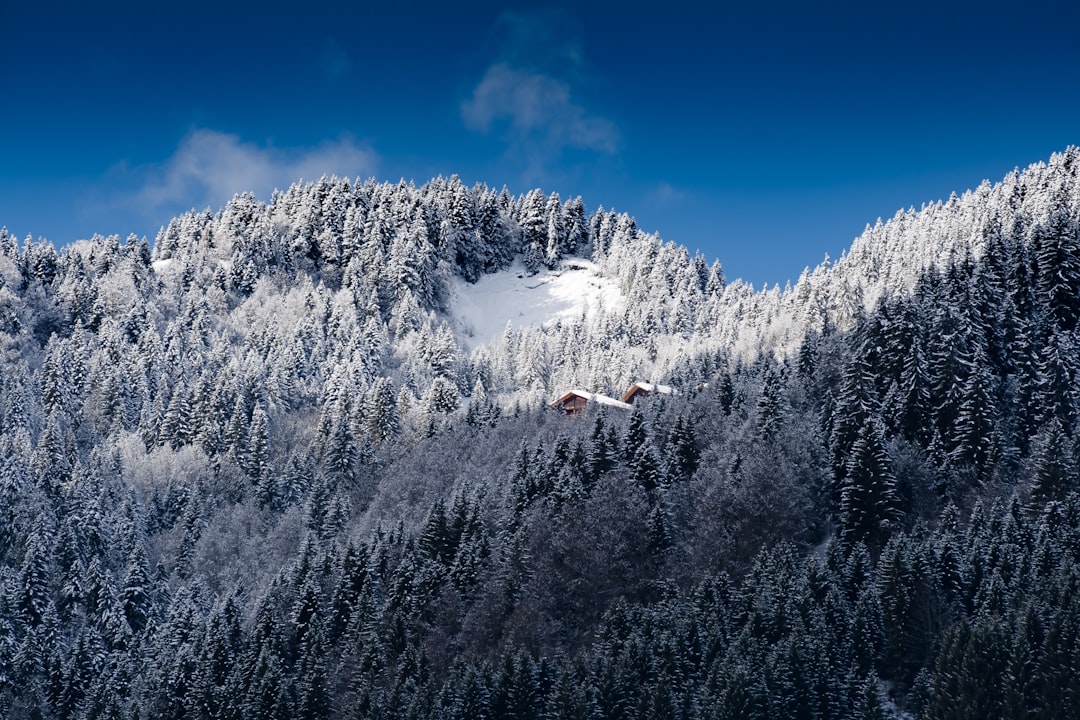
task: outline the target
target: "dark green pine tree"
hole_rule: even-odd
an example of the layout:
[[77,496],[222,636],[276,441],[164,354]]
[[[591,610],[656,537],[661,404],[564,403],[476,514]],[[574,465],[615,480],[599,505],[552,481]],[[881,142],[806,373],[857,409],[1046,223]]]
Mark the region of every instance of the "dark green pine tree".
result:
[[659,456],[651,442],[647,441],[633,450],[634,454],[631,463],[632,480],[648,493],[652,493],[659,488],[665,479],[661,462]]
[[724,373],[718,381],[717,398],[724,414],[729,414],[734,410],[738,408],[741,403],[741,398],[735,387],[731,373]]
[[882,701],[878,678],[871,673],[860,685],[857,703],[851,720],[887,720],[887,716],[882,708]]
[[860,429],[846,465],[846,471],[841,489],[840,512],[841,535],[848,542],[862,541],[872,548],[880,548],[899,517],[895,484],[890,459],[886,450],[880,420],[873,418]]
[[355,482],[360,455],[356,440],[353,433],[352,424],[345,403],[341,402],[332,416],[330,433],[326,441],[324,453],[324,461],[327,474],[337,483],[344,482],[346,487],[352,486]]
[[322,637],[321,626],[307,638],[301,651],[299,670],[296,681],[297,691],[296,716],[297,720],[325,720],[333,716],[333,708],[330,685],[326,666],[327,654]]
[[522,245],[523,261],[527,270],[531,273],[535,273],[543,263],[547,244],[547,232],[546,199],[542,191],[538,189],[533,189],[522,200],[518,222],[522,230]]
[[1022,609],[1016,619],[1011,648],[1008,655],[1005,677],[1004,702],[1005,718],[1026,718],[1035,717],[1040,710],[1041,698],[1036,661],[1043,639],[1043,627],[1037,612],[1033,605],[1029,604]]
[[445,506],[441,499],[437,500],[421,533],[418,542],[418,549],[429,559],[446,564],[452,562],[457,546],[447,515]]
[[1070,444],[1058,418],[1054,417],[1043,428],[1035,439],[1031,463],[1031,496],[1034,506],[1039,507],[1052,500],[1062,500],[1072,486],[1073,468],[1070,455]]
[[73,466],[69,449],[72,445],[70,431],[66,431],[62,416],[62,411],[57,410],[49,414],[46,425],[39,438],[33,461],[33,471],[37,476],[41,487],[51,496],[58,495],[62,486],[72,478]]
[[982,333],[985,338],[988,357],[995,374],[1004,374],[1008,372],[1008,341],[1015,330],[1016,318],[1010,316],[1016,312],[1011,305],[1011,296],[1007,289],[1007,266],[1014,261],[1015,244],[1006,241],[999,222],[995,218],[984,231],[985,239],[985,249],[976,267],[969,290],[972,300],[976,304],[978,315],[983,320]]
[[971,363],[971,328],[965,325],[962,312],[952,305],[944,304],[938,310],[932,322],[929,334],[928,363],[930,386],[931,408],[935,426],[946,446],[946,453],[952,449],[949,443],[963,397],[963,390]]
[[49,570],[49,563],[51,556],[51,549],[47,538],[48,534],[43,527],[31,533],[27,542],[15,590],[16,606],[22,621],[33,627],[38,627],[50,605]]
[[1074,330],[1080,317],[1080,226],[1067,210],[1067,202],[1062,198],[1045,225],[1034,228],[1032,242],[1036,267],[1036,286],[1038,299],[1051,314],[1058,328],[1067,332]]
[[648,441],[648,436],[645,426],[643,413],[640,408],[635,406],[632,410],[624,440],[624,445],[627,449],[629,453],[634,453]]
[[661,557],[674,545],[670,530],[670,520],[662,502],[657,502],[650,511],[647,521],[648,546],[654,556]]
[[764,374],[762,380],[762,389],[756,410],[757,418],[756,422],[759,436],[762,440],[768,442],[776,438],[780,434],[786,414],[784,399],[783,378],[778,370],[769,365]]
[[569,662],[562,662],[553,683],[543,716],[544,720],[590,720],[594,717],[592,704],[588,685],[580,678],[581,672],[576,672],[571,666]]
[[168,445],[175,450],[191,442],[194,437],[191,421],[192,417],[192,409],[188,390],[179,383],[174,391],[163,420],[159,442]]
[[829,439],[830,458],[834,476],[833,502],[840,503],[842,491],[848,471],[849,459],[862,429],[867,427],[876,415],[877,401],[873,370],[857,351],[845,368],[838,395],[830,414],[831,424]]
[[272,472],[261,472],[258,478],[255,493],[256,500],[260,508],[272,510],[282,509],[285,505],[287,494],[279,481],[279,476]]
[[622,662],[603,658],[594,658],[589,673],[595,717],[610,718],[625,718],[632,717],[632,700],[634,693],[634,688],[626,676]]
[[150,580],[145,552],[141,542],[136,540],[128,557],[125,577],[120,599],[124,616],[132,636],[138,637],[146,626],[150,617],[152,584]]
[[1080,711],[1076,699],[1080,694],[1080,675],[1076,670],[1080,657],[1080,624],[1077,620],[1080,615],[1080,604],[1074,592],[1055,603],[1044,603],[1042,611],[1045,615],[1045,627],[1035,674],[1039,681],[1040,717],[1053,718],[1080,718]]
[[977,720],[1003,717],[1004,683],[1009,642],[1006,625],[995,618],[983,618],[972,623],[966,621],[953,626],[943,639],[934,668],[932,683],[933,694],[924,714],[929,720]]
[[680,415],[677,419],[668,440],[668,463],[667,463],[669,479],[673,481],[688,480],[693,476],[699,465],[701,452],[697,446],[696,430],[692,417]]
[[929,442],[930,411],[931,407],[930,382],[925,354],[922,342],[916,333],[904,358],[898,386],[898,403],[892,421],[897,430],[908,440],[924,444]]
[[533,477],[532,458],[527,441],[523,440],[516,456],[514,472],[510,481],[510,495],[514,517],[518,518],[525,512],[533,498]]
[[269,461],[269,437],[267,416],[260,405],[256,405],[251,418],[245,463],[245,469],[249,477],[258,487],[263,485],[266,477],[270,474]]
[[1033,403],[1038,410],[1040,423],[1046,423],[1052,418],[1057,418],[1064,427],[1071,427],[1076,417],[1073,390],[1076,361],[1076,346],[1070,335],[1062,333],[1053,333],[1039,353]]
[[507,720],[531,720],[539,716],[540,702],[540,689],[538,681],[536,665],[526,653],[513,654],[507,653],[491,694],[491,708],[493,717],[507,718]]
[[977,345],[963,393],[950,444],[953,448],[950,457],[954,465],[966,465],[980,475],[986,472],[995,461],[998,445],[996,434],[996,406],[987,356],[981,345]]
[[365,430],[377,442],[383,442],[396,435],[400,430],[400,424],[398,410],[396,403],[396,394],[393,382],[389,378],[379,377],[372,384],[367,394],[365,405]]
[[46,348],[46,353],[40,376],[41,380],[42,401],[46,412],[50,413],[57,409],[65,410],[70,408],[72,404],[72,392],[68,378],[69,374],[68,367],[69,363],[65,351],[65,344],[54,334],[50,338]]
[[616,449],[610,440],[610,436],[606,431],[602,414],[597,414],[589,440],[588,453],[589,470],[588,475],[589,485],[591,485],[614,467],[616,458]]
[[197,649],[198,654],[192,692],[193,698],[207,717],[226,717],[228,708],[233,701],[228,684],[237,670],[241,643],[240,613],[233,594],[215,607],[206,622],[202,638]]
[[449,679],[445,684],[439,700],[440,710],[440,717],[450,720],[469,720],[473,718],[491,718],[489,684],[485,673],[477,667],[460,664],[455,666]]
[[815,332],[808,331],[805,335],[799,349],[795,366],[797,376],[800,379],[808,382],[813,380],[818,363],[818,345],[820,336]]

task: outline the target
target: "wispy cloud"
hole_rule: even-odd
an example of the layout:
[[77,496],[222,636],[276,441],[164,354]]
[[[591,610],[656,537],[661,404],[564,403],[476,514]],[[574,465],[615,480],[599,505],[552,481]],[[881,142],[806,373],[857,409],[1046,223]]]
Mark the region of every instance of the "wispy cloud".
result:
[[462,120],[468,129],[485,134],[498,133],[510,158],[525,164],[524,173],[530,179],[543,179],[550,164],[558,161],[566,150],[573,149],[613,155],[619,148],[620,134],[614,122],[590,109],[582,97],[581,86],[588,83],[588,71],[574,23],[560,11],[522,13],[504,13],[496,24],[504,43],[497,61],[490,65],[460,108]]
[[609,153],[615,152],[618,141],[618,130],[611,121],[591,113],[572,100],[569,87],[566,83],[544,75],[517,69],[501,63],[490,67],[468,101],[462,104],[462,116],[468,128],[489,133],[493,125],[504,119],[507,123],[507,139],[512,142],[539,143],[547,150],[575,147]]
[[163,163],[135,170],[140,186],[130,200],[149,213],[195,207],[220,206],[237,193],[252,192],[265,200],[275,188],[283,188],[301,179],[314,180],[324,175],[363,176],[373,174],[378,159],[373,151],[348,139],[327,143],[311,148],[278,148],[245,143],[238,136],[207,129],[198,129],[190,133],[182,140],[174,154]]
[[661,207],[669,207],[676,205],[689,198],[689,194],[685,191],[680,189],[665,181],[658,184],[652,188],[646,193],[645,202],[652,206]]

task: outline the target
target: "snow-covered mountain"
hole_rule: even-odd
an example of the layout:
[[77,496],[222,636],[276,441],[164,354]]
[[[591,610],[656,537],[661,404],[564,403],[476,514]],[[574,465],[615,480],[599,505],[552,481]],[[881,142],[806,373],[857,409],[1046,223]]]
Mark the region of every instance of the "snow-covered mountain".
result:
[[[631,217],[535,191],[520,196],[440,178],[422,186],[326,179],[277,192],[267,204],[242,194],[218,212],[192,212],[172,220],[155,241],[98,237],[63,248],[0,234],[0,718],[266,717],[929,717],[1070,716],[1080,621],[1080,362],[1080,151],[1072,148],[1001,181],[868,227],[841,259],[807,271],[793,287],[756,290],[675,244],[639,231]],[[546,407],[568,389],[619,396],[636,380],[673,386],[633,405],[593,402],[571,419]]]
[[[907,295],[924,270],[980,258],[1000,235],[1033,237],[1063,214],[1074,219],[1080,214],[1076,147],[1003,180],[870,226],[843,257],[805,272],[793,287],[756,290],[739,280],[727,284],[720,266],[637,229],[632,218],[602,209],[588,216],[579,198],[567,201],[535,190],[520,196],[440,178],[420,187],[329,178],[276,193],[268,204],[241,194],[219,212],[193,212],[171,221],[154,242],[152,262],[146,263],[146,246],[113,238],[75,243],[58,256],[50,246],[29,241],[21,250],[13,237],[4,240],[8,279],[1,299],[15,331],[4,341],[30,356],[54,328],[61,341],[75,328],[125,326],[166,331],[198,315],[216,345],[216,356],[239,367],[259,357],[271,376],[295,375],[290,358],[303,353],[308,376],[290,382],[308,397],[322,396],[330,377],[348,375],[361,396],[382,376],[420,400],[439,376],[449,381],[458,397],[468,397],[479,377],[487,392],[506,403],[538,404],[573,386],[612,394],[641,378],[695,385],[712,371],[771,352],[784,357],[797,349],[805,336],[829,327],[846,329],[884,298]],[[57,286],[43,308],[13,290],[33,280]]]

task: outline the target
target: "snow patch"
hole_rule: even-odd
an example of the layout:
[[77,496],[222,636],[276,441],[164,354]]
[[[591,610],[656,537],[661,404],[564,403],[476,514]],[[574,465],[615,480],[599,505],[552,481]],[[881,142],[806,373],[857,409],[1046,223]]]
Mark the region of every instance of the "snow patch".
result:
[[597,264],[582,259],[568,258],[555,270],[543,270],[531,276],[518,259],[508,270],[483,276],[473,285],[458,277],[453,277],[451,308],[455,331],[465,344],[475,346],[489,343],[500,337],[509,321],[515,330],[575,320],[583,315],[590,317],[599,310],[621,307],[625,300],[615,281],[602,275]]
[[153,261],[151,264],[152,268],[155,273],[161,273],[169,269],[174,263],[174,259],[170,258]]

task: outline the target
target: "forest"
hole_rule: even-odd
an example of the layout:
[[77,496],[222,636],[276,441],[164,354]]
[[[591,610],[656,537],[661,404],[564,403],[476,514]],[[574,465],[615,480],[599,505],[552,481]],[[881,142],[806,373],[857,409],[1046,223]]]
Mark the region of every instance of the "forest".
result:
[[[440,177],[422,185],[328,178],[171,219],[154,240],[100,236],[64,246],[0,232],[0,715],[16,719],[275,718],[672,718],[1080,718],[1080,149],[1073,147],[998,182],[870,224],[842,257],[806,271],[795,285],[756,290],[686,249],[639,230],[631,216],[533,189],[523,195]],[[577,257],[617,285],[622,301],[544,325],[507,328],[493,343],[461,336],[453,288],[499,272],[556,270]],[[591,405],[569,418],[547,405],[571,387],[619,396],[634,381],[665,382],[677,391],[638,399],[631,410]]]

